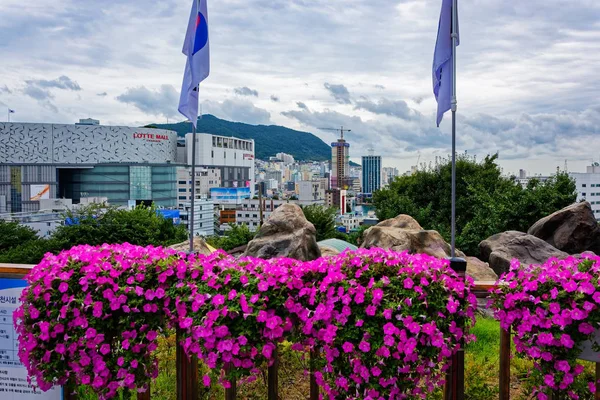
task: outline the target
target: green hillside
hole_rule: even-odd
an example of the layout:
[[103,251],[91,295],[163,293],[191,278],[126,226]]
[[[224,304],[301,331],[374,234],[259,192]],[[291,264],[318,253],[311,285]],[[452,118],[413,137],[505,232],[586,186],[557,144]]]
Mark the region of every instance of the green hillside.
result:
[[[212,115],[203,115],[202,119],[198,119],[198,132],[229,136],[233,136],[244,139],[255,139],[255,156],[259,159],[266,160],[280,152],[291,154],[296,160],[307,161],[324,161],[331,158],[331,147],[311,133],[298,131],[279,126],[252,125],[222,120]],[[190,123],[181,122],[176,124],[154,124],[150,126],[175,131],[182,137],[191,130]]]

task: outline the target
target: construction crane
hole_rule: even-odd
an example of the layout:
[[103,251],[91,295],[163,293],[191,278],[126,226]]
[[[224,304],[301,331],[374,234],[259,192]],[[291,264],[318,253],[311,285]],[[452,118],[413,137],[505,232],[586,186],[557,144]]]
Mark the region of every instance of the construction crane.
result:
[[351,132],[351,129],[346,129],[342,126],[339,128],[319,128],[317,129],[324,130],[328,130],[333,131],[340,132],[342,141],[344,138],[344,132]]

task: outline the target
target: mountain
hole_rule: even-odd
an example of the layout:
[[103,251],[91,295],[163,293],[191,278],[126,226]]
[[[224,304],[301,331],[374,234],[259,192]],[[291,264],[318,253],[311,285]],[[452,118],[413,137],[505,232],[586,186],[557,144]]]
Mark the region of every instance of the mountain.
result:
[[[280,126],[272,125],[251,125],[243,123],[232,122],[220,119],[212,115],[204,115],[198,122],[197,132],[202,133],[207,133],[225,136],[233,136],[244,139],[255,139],[255,157],[264,161],[280,152],[293,155],[296,160],[307,161],[323,161],[331,159],[331,147],[311,133],[294,130]],[[147,126],[176,131],[181,138],[192,129],[190,123],[182,122],[175,124],[154,124]]]

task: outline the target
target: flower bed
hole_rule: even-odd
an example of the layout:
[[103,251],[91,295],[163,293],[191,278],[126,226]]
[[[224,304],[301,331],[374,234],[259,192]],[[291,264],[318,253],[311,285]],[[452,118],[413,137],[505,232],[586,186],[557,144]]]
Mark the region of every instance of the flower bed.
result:
[[[266,260],[251,258],[236,259],[222,252],[190,259],[190,266],[184,276],[180,276],[174,288],[168,292],[174,300],[174,309],[172,317],[177,327],[182,329],[183,347],[187,354],[195,354],[213,370],[212,377],[208,374],[203,377],[204,385],[209,386],[212,378],[217,377],[220,383],[229,388],[231,379],[244,378],[248,381],[254,380],[259,371],[258,367],[265,363],[272,364],[278,344],[284,340],[295,340],[292,331],[294,324],[284,305],[291,295],[292,278],[289,273],[291,265],[300,262],[288,259]],[[227,374],[219,374],[223,370],[227,370]]]
[[295,350],[314,350],[323,355],[316,373],[318,383],[331,398],[341,399],[410,398],[422,397],[442,381],[448,358],[472,337],[466,332],[474,320],[475,296],[470,293],[472,281],[458,278],[446,261],[423,255],[411,255],[378,249],[360,250],[306,263],[284,258],[269,260],[250,258],[236,259],[220,251],[208,256],[178,254],[171,250],[126,245],[80,246],[56,256],[48,255],[28,276],[29,287],[22,294],[23,305],[16,314],[15,322],[20,336],[19,355],[40,388],[45,390],[53,385],[67,383],[89,385],[103,398],[113,398],[120,388],[146,390],[149,379],[157,375],[156,361],[152,354],[158,336],[166,326],[179,329],[181,344],[188,355],[196,355],[213,371],[203,376],[204,386],[216,381],[228,388],[232,379],[254,380],[261,367],[273,363],[280,343],[287,340]]
[[378,249],[353,251],[338,256],[315,261],[301,271],[296,271],[296,277],[303,273],[305,288],[300,292],[295,304],[303,333],[314,339],[316,348],[323,352],[324,359],[316,375],[318,383],[332,399],[422,398],[442,382],[449,357],[460,348],[460,344],[473,340],[466,330],[474,320],[476,297],[470,293],[471,279],[463,281],[450,269],[447,261],[424,255],[411,255]]
[[[534,361],[535,369],[541,376],[543,382],[536,390],[539,400],[548,398],[547,393],[551,391],[560,391],[567,394],[570,398],[579,398],[572,390],[575,377],[581,374],[585,368],[577,360],[581,352],[582,344],[589,340],[595,341],[595,333],[600,325],[600,286],[599,282],[600,268],[600,257],[593,256],[582,259],[571,257],[565,260],[550,259],[541,266],[521,266],[515,259],[512,263],[510,271],[501,276],[498,287],[492,291],[492,305],[496,317],[504,329],[511,328],[517,352]],[[595,382],[589,382],[589,389],[595,393]],[[600,343],[595,343],[596,349]]]
[[31,272],[26,279],[29,285],[21,296],[22,305],[14,314],[16,328],[19,335],[19,356],[36,384],[43,390],[69,382],[76,385],[89,385],[103,398],[112,398],[119,388],[145,390],[150,379],[157,375],[156,360],[152,355],[157,345],[157,337],[165,325],[162,310],[169,300],[165,298],[166,283],[159,283],[159,274],[167,266],[181,261],[174,251],[159,248],[125,245],[77,246],[56,256],[48,255]]

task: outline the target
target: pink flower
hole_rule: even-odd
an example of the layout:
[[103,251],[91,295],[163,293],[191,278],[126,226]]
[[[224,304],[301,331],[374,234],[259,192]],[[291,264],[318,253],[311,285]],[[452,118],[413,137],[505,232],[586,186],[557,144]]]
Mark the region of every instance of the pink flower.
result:
[[209,375],[204,375],[203,378],[203,385],[206,387],[210,387],[211,385],[211,379]]
[[403,283],[404,288],[407,289],[412,289],[414,285],[414,281],[410,278],[406,278]]
[[569,349],[573,348],[574,344],[574,342],[568,334],[562,334],[560,339],[560,343],[564,346]]
[[361,351],[364,352],[369,352],[371,347],[369,342],[363,341],[361,341],[358,346]]
[[248,283],[248,279],[246,275],[242,275],[240,278],[240,282],[244,285]]
[[219,294],[218,294],[214,296],[212,300],[212,304],[216,306],[223,305],[225,301],[225,297],[223,295]]
[[69,287],[68,283],[64,282],[62,282],[61,284],[60,282],[59,289],[58,287],[59,292],[63,293],[67,292],[67,291]]
[[349,342],[345,342],[342,346],[342,348],[345,353],[349,353],[353,351],[354,350],[354,346],[353,344]]

